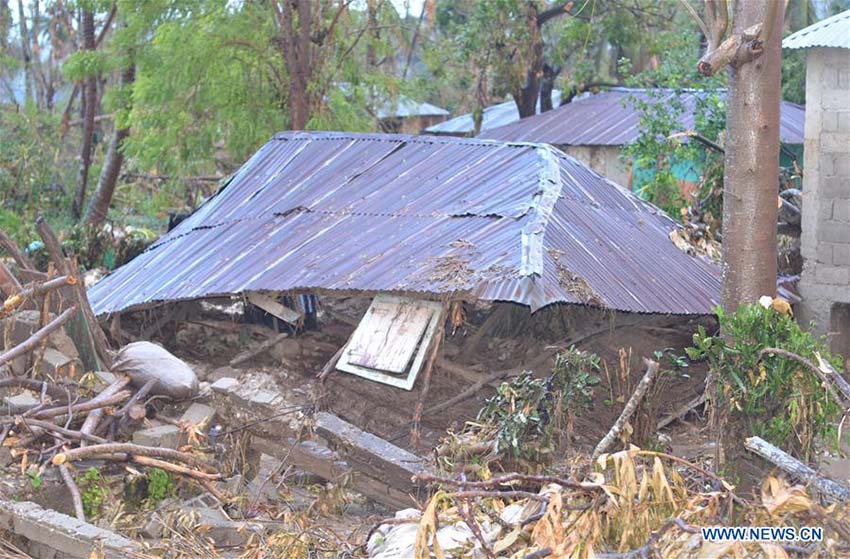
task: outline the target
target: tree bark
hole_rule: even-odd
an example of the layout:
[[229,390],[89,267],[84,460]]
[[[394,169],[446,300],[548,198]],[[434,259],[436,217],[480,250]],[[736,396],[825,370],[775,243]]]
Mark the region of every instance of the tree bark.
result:
[[[123,143],[130,134],[130,126],[122,127],[115,126],[95,192],[89,204],[84,221],[88,227],[99,227],[104,221],[108,213],[123,163],[124,157],[122,150]],[[121,81],[121,87],[128,87],[134,82],[135,74],[135,66],[131,65],[122,72]]]
[[520,119],[535,115],[537,102],[540,91],[540,80],[543,70],[543,43],[541,33],[541,22],[538,16],[538,10],[535,2],[529,2],[527,6],[526,22],[530,36],[528,69],[525,84],[521,87],[514,88],[513,95],[519,113]]
[[[97,89],[97,77],[92,74],[86,78],[83,92],[84,108],[79,172],[75,194],[72,206],[72,216],[79,219],[83,206],[87,187],[89,170],[91,165],[92,149],[94,130],[94,119],[96,107]],[[84,10],[82,14],[83,50],[88,51],[94,51],[96,47],[94,25],[94,13],[89,10]]]
[[722,264],[723,271],[721,301],[724,310],[733,311],[743,302],[753,302],[763,295],[775,295],[777,270],[776,249],[777,198],[779,159],[779,128],[781,40],[783,9],[770,10],[766,2],[736,2],[733,34],[742,35],[749,29],[762,22],[767,14],[773,13],[774,22],[764,22],[763,28],[777,30],[765,38],[762,54],[753,60],[731,67],[727,108],[727,134],[724,185]]
[[546,112],[553,109],[553,104],[552,93],[554,89],[555,81],[561,69],[560,67],[556,68],[548,64],[543,64],[543,74],[540,89],[540,113]]

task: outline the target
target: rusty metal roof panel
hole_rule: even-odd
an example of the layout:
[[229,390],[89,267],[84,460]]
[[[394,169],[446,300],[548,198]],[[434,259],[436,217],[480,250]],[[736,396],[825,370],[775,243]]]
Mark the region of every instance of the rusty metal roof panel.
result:
[[[550,111],[500,127],[482,131],[477,137],[507,141],[521,141],[545,143],[556,145],[588,145],[621,146],[635,141],[640,133],[641,112],[637,107],[639,102],[667,104],[678,96],[686,109],[679,119],[681,131],[693,129],[697,96],[704,94],[699,91],[687,91],[677,92],[673,90],[656,89],[613,88],[606,91],[581,97]],[[783,100],[780,112],[780,139],[787,144],[804,144],[805,111],[803,107]],[[725,100],[725,91],[721,91],[721,98]]]
[[850,49],[850,9],[820,21],[790,35],[783,40],[782,46],[787,49],[816,48],[820,47]]
[[442,137],[328,133],[287,133],[276,136],[249,160],[222,191],[145,252],[98,283],[89,294],[97,314],[119,311],[155,302],[190,299],[252,291],[316,291],[416,293],[431,297],[446,294],[516,302],[536,309],[555,302],[590,304],[626,311],[707,314],[718,301],[719,277],[716,265],[678,250],[668,236],[676,226],[669,217],[550,146]]

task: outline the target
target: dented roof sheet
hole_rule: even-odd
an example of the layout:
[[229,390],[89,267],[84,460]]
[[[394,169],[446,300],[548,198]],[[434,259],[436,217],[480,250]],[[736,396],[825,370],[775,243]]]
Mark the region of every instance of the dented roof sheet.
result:
[[96,314],[114,312],[159,302],[233,294],[249,291],[390,292],[434,298],[443,295],[517,302],[535,309],[556,302],[596,305],[626,311],[708,315],[719,300],[719,272],[715,264],[679,251],[668,237],[677,225],[664,213],[550,146],[445,137],[338,133],[282,133],[267,143],[244,165],[225,188],[149,249],[93,287],[89,294]]
[[[686,109],[679,119],[682,131],[694,129],[694,113],[700,91],[677,91],[666,89],[613,88],[599,93],[578,98],[553,110],[500,127],[482,131],[477,137],[510,141],[542,142],[557,145],[594,145],[619,146],[631,143],[639,137],[641,112],[636,106],[636,102],[668,104],[678,96]],[[783,100],[780,112],[780,138],[783,143],[796,145],[804,142],[805,108]],[[725,99],[725,91],[721,91],[721,98]]]

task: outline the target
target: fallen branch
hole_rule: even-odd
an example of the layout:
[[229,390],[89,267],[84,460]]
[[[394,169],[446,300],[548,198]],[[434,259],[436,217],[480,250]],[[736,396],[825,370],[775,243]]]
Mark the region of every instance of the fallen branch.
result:
[[108,440],[98,436],[88,434],[65,428],[48,421],[28,418],[15,417],[13,418],[4,418],[0,419],[0,424],[24,424],[31,427],[36,427],[49,432],[56,433],[70,439],[81,440],[87,440],[91,442],[103,444],[109,442]]
[[[120,378],[109,385],[99,394],[90,401],[95,402],[100,402],[111,398],[124,388],[129,382],[129,378]],[[89,413],[81,427],[80,432],[86,435],[90,435],[94,433],[99,423],[103,416],[104,408],[98,408]],[[81,446],[86,446],[86,441],[82,440]]]
[[131,396],[131,392],[126,390],[118,393],[113,397],[97,402],[92,400],[72,405],[51,408],[40,411],[33,415],[35,419],[62,418],[70,414],[82,412],[88,412],[99,408],[108,407],[122,402]]
[[59,468],[60,473],[71,495],[76,517],[82,522],[86,522],[86,520],[81,495],[79,489],[72,476],[67,465],[60,465]]
[[279,343],[281,341],[289,337],[289,333],[282,333],[265,341],[253,348],[241,353],[232,359],[229,364],[232,367],[236,367],[250,360],[268,350]]
[[36,270],[31,262],[19,249],[16,244],[4,231],[0,230],[0,244],[9,254],[14,260],[19,268],[32,270]]
[[217,473],[215,469],[205,461],[190,454],[167,448],[152,447],[126,443],[109,443],[71,449],[53,456],[53,465],[60,465],[101,455],[122,454],[127,454],[135,456],[143,456],[173,460],[196,467],[209,473]]
[[62,276],[57,278],[43,282],[21,290],[6,299],[3,304],[2,314],[9,314],[20,306],[27,300],[33,297],[43,295],[58,288],[76,283],[76,278],[69,276]]
[[0,365],[5,364],[22,355],[24,355],[37,348],[41,341],[42,341],[54,331],[60,327],[71,318],[78,308],[74,305],[65,311],[41,329],[35,332],[32,336],[22,343],[16,346],[0,356]]
[[121,421],[128,413],[132,407],[140,403],[149,393],[158,382],[157,378],[151,378],[125,403],[123,407],[110,416],[102,423],[98,427],[94,432],[100,434],[105,434],[115,421],[119,421],[119,426]]
[[43,381],[33,379],[18,377],[8,377],[0,379],[0,389],[5,388],[22,388],[37,392],[43,391],[53,399],[61,401],[67,401],[68,397],[68,392],[61,386]]
[[850,502],[850,488],[829,478],[819,475],[814,469],[794,458],[775,446],[756,436],[745,439],[745,447],[749,450],[796,478],[814,487],[823,495],[833,501],[840,502]]
[[[759,354],[760,361],[767,354],[773,354],[791,359],[807,367],[819,377],[833,396],[838,404],[845,408],[850,402],[850,383],[846,380],[830,365],[816,353],[820,366],[816,365],[808,359],[789,351],[779,348],[769,347],[761,350]],[[843,402],[841,396],[834,390],[833,383],[843,395]]]
[[671,413],[659,421],[656,427],[656,431],[662,429],[675,421],[680,419],[689,412],[693,410],[707,401],[707,396],[703,393],[675,410]]
[[147,466],[157,468],[174,473],[201,480],[215,481],[222,478],[221,473],[208,473],[197,470],[190,469],[180,465],[153,458],[146,456],[134,454],[130,457],[136,463]]
[[598,444],[594,450],[591,458],[594,460],[609,449],[619,437],[626,423],[634,413],[650,387],[653,383],[660,365],[656,362],[645,358],[643,362],[647,365],[647,370],[619,417],[608,432]]
[[20,283],[4,263],[0,260],[0,291],[8,297],[12,297],[23,289]]

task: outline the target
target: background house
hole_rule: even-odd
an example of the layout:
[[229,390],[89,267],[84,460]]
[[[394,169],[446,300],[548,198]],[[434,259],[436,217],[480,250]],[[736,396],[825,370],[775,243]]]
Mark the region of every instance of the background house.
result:
[[[622,157],[623,148],[638,138],[641,131],[641,102],[666,104],[678,97],[686,109],[680,118],[681,131],[693,130],[699,91],[623,88],[617,88],[576,98],[569,103],[551,111],[504,126],[483,131],[478,137],[511,141],[543,142],[555,145],[616,183],[633,188],[640,186],[647,170],[634,170],[631,164]],[[780,118],[780,137],[785,147],[782,157],[782,165],[789,165],[796,156],[801,159],[805,113],[804,107],[783,101]],[[672,170],[682,184],[698,182],[701,171],[701,161],[679,161]]]
[[[484,109],[481,127],[481,131],[492,129],[516,122],[521,119],[515,102],[512,100],[492,105]],[[474,136],[474,119],[472,113],[466,113],[427,128],[425,132],[429,134],[459,136]],[[560,104],[562,96],[560,90],[554,89],[552,93],[552,101],[554,108]],[[536,112],[540,115],[540,103],[539,98],[536,107]]]
[[816,320],[819,333],[828,333],[834,350],[850,356],[850,9],[795,33],[784,39],[783,47],[787,49],[808,49],[806,79],[805,161],[801,249],[804,263],[800,289],[803,298],[802,317],[805,321]]
[[382,131],[390,133],[409,133],[416,134],[435,124],[445,121],[450,115],[449,111],[425,102],[418,102],[406,96],[400,95],[393,100],[384,100],[376,110],[376,114]]

